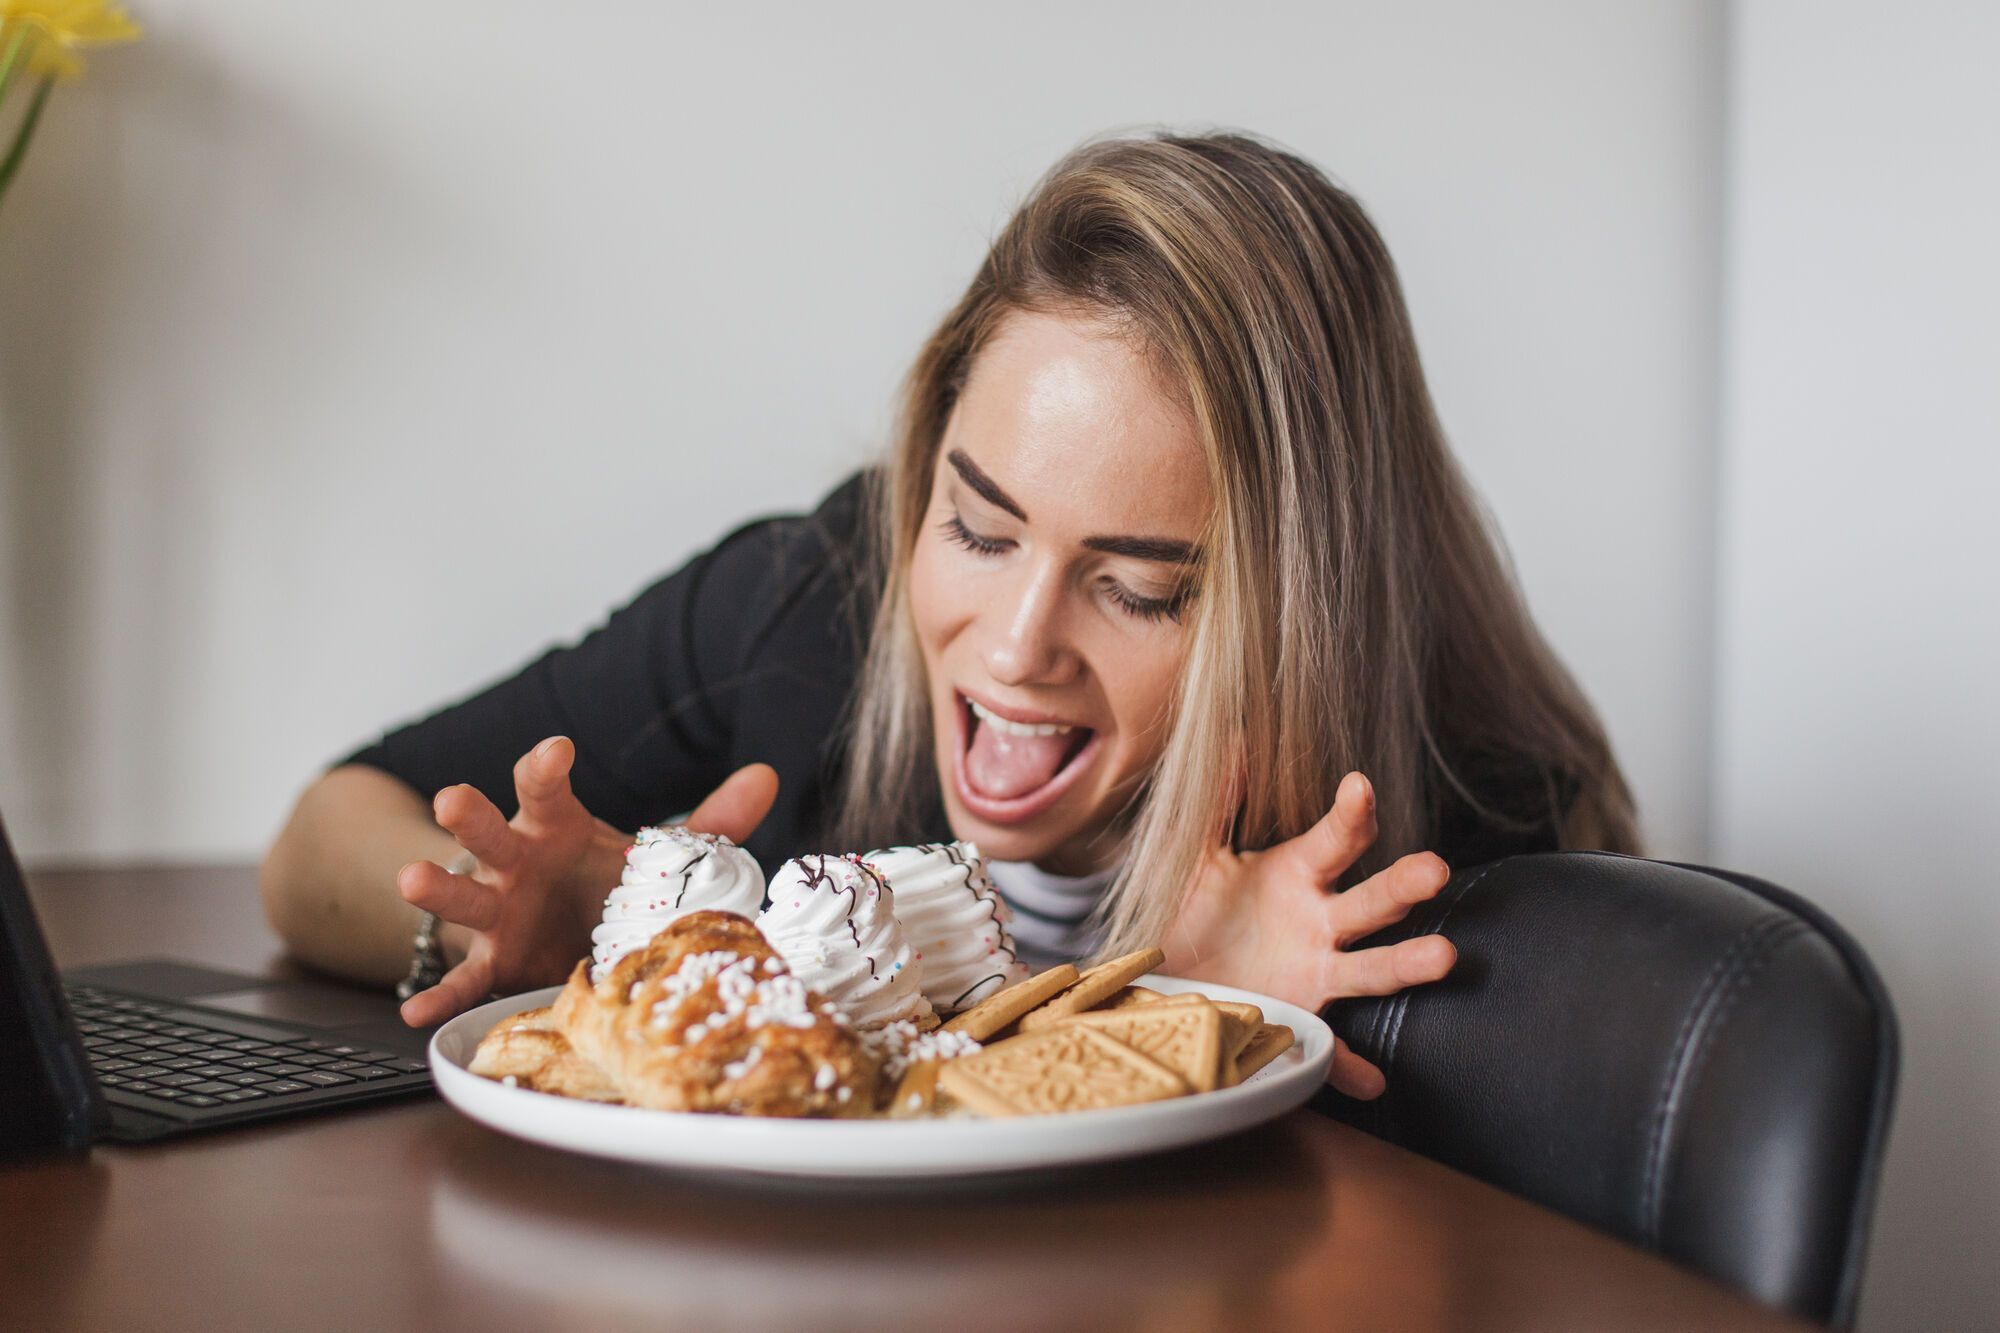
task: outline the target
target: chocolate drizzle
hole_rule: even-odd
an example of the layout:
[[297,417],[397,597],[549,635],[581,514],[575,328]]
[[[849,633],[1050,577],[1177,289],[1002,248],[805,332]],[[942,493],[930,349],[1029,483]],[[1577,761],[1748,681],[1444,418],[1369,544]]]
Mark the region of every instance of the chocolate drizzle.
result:
[[976,863],[964,853],[965,842],[955,841],[951,843],[926,845],[919,850],[941,850],[950,862],[964,871],[964,884],[977,902],[986,907],[991,921],[999,930],[999,937],[1006,943],[996,947],[1015,963],[1019,962],[1018,954],[1000,916],[1001,898],[996,885],[984,873],[982,864]]
[[1004,985],[1008,978],[1005,973],[997,973],[981,979],[955,997],[948,1008],[955,1011],[965,1008],[967,999],[983,987],[992,982],[1000,982]]
[[[854,917],[858,906],[858,885],[840,883],[840,878],[826,869],[827,857],[824,853],[798,857],[795,862],[805,872],[805,887],[816,890],[823,888],[837,895],[845,892],[850,900],[846,915],[847,924],[857,952],[861,954],[868,967],[871,979],[879,979],[873,959],[862,947]],[[851,864],[863,875],[881,885],[881,878],[868,865],[857,858],[834,858]],[[814,863],[810,868],[808,862]]]
[[712,844],[704,847],[700,854],[689,860],[680,872],[681,883],[673,905],[675,909],[681,908],[685,895],[689,888],[695,868],[712,855],[714,850]]

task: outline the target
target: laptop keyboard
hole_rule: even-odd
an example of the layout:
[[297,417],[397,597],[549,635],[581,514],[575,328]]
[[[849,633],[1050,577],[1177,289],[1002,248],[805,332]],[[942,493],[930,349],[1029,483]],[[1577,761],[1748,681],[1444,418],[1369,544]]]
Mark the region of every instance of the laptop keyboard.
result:
[[90,1062],[108,1101],[182,1119],[205,1119],[237,1106],[262,1110],[348,1099],[342,1093],[385,1091],[429,1084],[427,1063],[391,1052],[317,1040],[255,1022],[204,1014],[181,1006],[80,986],[65,987]]

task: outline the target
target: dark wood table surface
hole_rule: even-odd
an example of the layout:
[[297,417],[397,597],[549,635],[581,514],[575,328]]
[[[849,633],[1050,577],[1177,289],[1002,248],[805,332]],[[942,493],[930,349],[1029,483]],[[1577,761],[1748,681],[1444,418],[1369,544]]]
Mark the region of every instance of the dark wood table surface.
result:
[[[877,1188],[747,1185],[632,1168],[512,1141],[432,1099],[0,1168],[0,1325],[9,1328],[566,1328],[845,1329],[963,1328],[1756,1329],[1798,1326],[1688,1272],[1441,1166],[1305,1111],[1223,1141],[1131,1162],[990,1184]],[[29,877],[52,951],[64,967],[160,955],[275,976],[291,966],[260,916],[251,871],[239,868],[51,872]]]

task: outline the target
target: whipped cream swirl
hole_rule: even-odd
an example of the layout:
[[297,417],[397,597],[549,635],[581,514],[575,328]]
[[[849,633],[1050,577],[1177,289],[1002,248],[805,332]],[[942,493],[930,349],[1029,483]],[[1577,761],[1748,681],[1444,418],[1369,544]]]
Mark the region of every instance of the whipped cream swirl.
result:
[[601,982],[622,956],[643,946],[671,921],[698,910],[719,910],[754,917],[763,901],[765,885],[761,869],[749,854],[721,835],[697,833],[680,826],[643,827],[628,850],[619,885],[605,901],[602,920],[592,933],[592,983]]
[[944,1014],[966,1009],[1028,975],[1028,969],[1019,961],[1008,926],[1013,914],[987,875],[978,847],[969,841],[888,848],[868,853],[864,860],[886,878],[893,892],[895,912],[912,949],[922,960],[922,987],[936,1010]]
[[809,988],[835,1003],[859,1027],[867,1028],[905,1019],[927,1021],[935,1016],[921,984],[921,963],[898,924],[891,888],[875,870],[856,857],[815,854],[787,861],[770,880],[770,904],[755,922],[770,944],[781,953],[793,974]]

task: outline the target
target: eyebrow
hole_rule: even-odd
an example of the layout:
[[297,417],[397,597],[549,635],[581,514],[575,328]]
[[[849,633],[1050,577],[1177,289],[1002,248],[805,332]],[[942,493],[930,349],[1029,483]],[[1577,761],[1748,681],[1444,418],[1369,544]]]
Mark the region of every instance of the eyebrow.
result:
[[[1174,539],[1128,536],[1091,536],[1083,539],[1083,546],[1105,553],[1156,562],[1189,565],[1200,564],[1201,553],[1194,544]],[[953,449],[947,453],[947,460],[965,484],[987,501],[1023,522],[1029,521],[1025,511],[988,475],[961,450]]]

